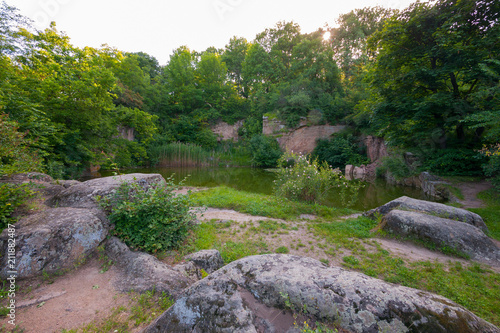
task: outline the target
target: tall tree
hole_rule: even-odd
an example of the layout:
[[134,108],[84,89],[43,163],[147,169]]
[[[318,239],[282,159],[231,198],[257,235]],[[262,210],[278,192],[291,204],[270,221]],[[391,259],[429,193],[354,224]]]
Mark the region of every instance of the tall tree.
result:
[[372,74],[372,84],[378,89],[381,99],[373,115],[374,124],[383,135],[399,143],[412,146],[421,145],[429,147],[446,148],[451,140],[460,145],[477,142],[482,130],[470,130],[462,120],[487,108],[498,107],[498,100],[492,104],[477,103],[477,97],[493,98],[488,92],[493,87],[498,87],[498,79],[485,74],[486,67],[498,61],[500,49],[500,2],[491,0],[479,1],[441,0],[435,3],[415,3],[391,19],[382,31],[370,40],[373,51],[377,53],[377,62]]

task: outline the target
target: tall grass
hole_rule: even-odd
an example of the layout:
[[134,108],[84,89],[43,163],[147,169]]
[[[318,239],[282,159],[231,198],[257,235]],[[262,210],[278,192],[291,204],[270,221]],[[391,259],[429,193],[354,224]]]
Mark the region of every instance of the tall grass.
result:
[[165,167],[186,167],[209,166],[217,166],[219,163],[219,159],[218,154],[213,151],[208,151],[200,146],[194,144],[182,143],[179,142],[175,143],[171,143],[160,146],[152,147],[149,153],[152,159],[157,162],[156,166]]

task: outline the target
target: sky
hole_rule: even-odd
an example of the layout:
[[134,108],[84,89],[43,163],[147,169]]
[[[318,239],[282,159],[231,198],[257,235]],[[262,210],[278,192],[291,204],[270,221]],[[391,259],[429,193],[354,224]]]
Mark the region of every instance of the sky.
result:
[[55,21],[58,30],[66,33],[71,39],[72,44],[79,47],[89,46],[97,48],[104,44],[128,52],[145,52],[157,58],[161,65],[166,64],[174,50],[184,45],[195,51],[202,51],[211,46],[222,49],[233,36],[243,37],[250,41],[259,33],[281,21],[293,21],[300,25],[302,33],[312,32],[326,25],[334,26],[339,15],[358,8],[377,6],[402,9],[416,0],[344,0],[340,1],[328,0],[223,0],[134,0],[4,0],[10,5],[17,7],[21,14],[33,20],[36,29],[46,29],[51,21]]

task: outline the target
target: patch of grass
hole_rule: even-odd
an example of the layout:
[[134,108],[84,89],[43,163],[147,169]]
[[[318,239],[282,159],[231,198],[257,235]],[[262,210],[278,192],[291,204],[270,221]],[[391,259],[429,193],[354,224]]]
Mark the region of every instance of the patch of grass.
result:
[[484,191],[478,194],[479,199],[484,201],[487,207],[483,208],[474,208],[468,209],[471,211],[480,215],[483,219],[489,230],[489,236],[495,239],[500,240],[500,193],[499,193],[491,189],[490,190]]
[[184,249],[179,254],[179,258],[187,254],[206,249],[216,249],[220,252],[225,264],[227,264],[233,261],[247,256],[270,253],[268,246],[266,243],[260,240],[255,241],[250,239],[239,241],[231,238],[229,234],[221,232],[222,229],[226,228],[225,225],[215,222],[207,222],[195,226],[194,231],[182,248]]
[[285,254],[289,253],[289,251],[288,247],[284,246],[280,246],[282,247],[278,247],[275,251],[276,253]]
[[257,227],[252,227],[249,229],[253,232],[258,233],[263,233],[269,235],[269,234],[273,234],[277,232],[282,229],[285,230],[289,227],[285,224],[286,223],[273,221],[265,220],[263,221],[259,221],[259,226]]
[[352,238],[367,238],[371,237],[370,230],[374,228],[377,224],[377,222],[365,217],[359,217],[355,219],[348,219],[344,221],[324,223],[317,223],[312,225],[314,233],[320,236],[332,244],[339,244],[348,248],[359,247],[360,245],[353,241]]
[[192,193],[191,198],[194,204],[200,206],[207,206],[217,208],[232,209],[244,213],[281,219],[298,219],[301,214],[312,214],[322,218],[326,218],[330,219],[355,213],[355,211],[347,208],[337,208],[329,207],[317,204],[309,204],[301,202],[292,201],[270,195],[245,192],[226,187],[217,187],[204,191]]

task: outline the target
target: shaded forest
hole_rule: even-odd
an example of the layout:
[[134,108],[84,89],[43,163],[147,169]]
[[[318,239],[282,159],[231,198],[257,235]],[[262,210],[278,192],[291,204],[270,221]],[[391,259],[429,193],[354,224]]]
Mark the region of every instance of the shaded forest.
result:
[[[116,168],[155,164],[158,158],[153,152],[166,145],[178,142],[197,145],[208,151],[235,149],[245,150],[257,166],[273,165],[279,156],[279,149],[273,140],[262,136],[262,119],[264,115],[278,118],[292,128],[304,117],[314,115],[315,123],[348,124],[351,131],[322,142],[315,156],[325,160],[340,160],[340,164],[359,160],[360,153],[356,138],[363,135],[382,136],[395,151],[410,151],[418,157],[418,168],[445,175],[485,175],[500,180],[500,2],[491,0],[477,1],[440,0],[427,3],[415,3],[400,11],[376,7],[359,9],[339,16],[336,27],[324,27],[306,35],[294,22],[280,22],[260,33],[251,41],[238,37],[231,38],[223,49],[191,50],[185,45],[176,49],[165,66],[160,66],[155,58],[142,52],[128,53],[105,46],[99,49],[75,47],[68,36],[57,30],[55,22],[45,31],[34,30],[28,19],[20,15],[16,8],[3,3],[0,12],[0,174],[27,171],[43,171],[57,178],[76,177],[92,165]],[[220,143],[209,127],[221,120],[231,124],[239,120],[245,120],[239,132],[242,140],[238,145]],[[118,131],[123,128],[134,128],[135,138],[132,142],[121,138]]]

